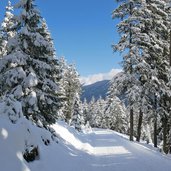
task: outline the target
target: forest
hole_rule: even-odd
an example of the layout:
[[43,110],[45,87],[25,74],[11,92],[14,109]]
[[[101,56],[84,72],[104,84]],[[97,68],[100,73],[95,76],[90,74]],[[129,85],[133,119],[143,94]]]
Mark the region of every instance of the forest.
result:
[[[48,139],[42,138],[43,143],[47,145],[58,138],[52,125],[59,121],[65,122],[69,126],[73,127],[78,133],[82,133],[86,129],[97,129],[112,130],[128,136],[130,141],[144,142],[150,144],[159,149],[163,154],[167,154],[171,153],[171,44],[171,15],[170,0],[116,0],[118,7],[112,11],[112,20],[118,20],[117,29],[119,36],[119,41],[112,45],[111,51],[115,52],[119,52],[122,57],[122,72],[118,73],[110,82],[109,90],[105,99],[101,98],[95,100],[93,96],[91,101],[87,103],[87,100],[81,101],[82,87],[83,86],[80,82],[79,74],[74,64],[69,64],[65,58],[57,56],[53,40],[45,19],[41,15],[35,4],[34,0],[21,0],[13,6],[9,0],[0,30],[0,120],[3,121],[4,116],[9,119],[11,124],[15,125],[23,117],[37,127],[47,131],[52,137]],[[30,161],[35,160],[30,156],[35,151],[39,148],[26,143],[23,156],[26,161]]]

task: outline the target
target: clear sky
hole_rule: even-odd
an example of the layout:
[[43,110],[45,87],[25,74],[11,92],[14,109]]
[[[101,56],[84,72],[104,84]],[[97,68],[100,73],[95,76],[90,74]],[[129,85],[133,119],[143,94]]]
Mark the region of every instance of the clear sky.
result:
[[[86,76],[91,75],[96,73],[100,73],[109,72],[113,68],[121,68],[119,63],[121,59],[118,54],[114,54],[111,45],[117,42],[118,36],[116,30],[116,21],[112,20],[111,15],[112,11],[117,5],[115,0],[36,0],[35,2],[40,10],[41,14],[46,20],[54,41],[58,56],[65,56],[65,57],[69,63],[75,63],[78,71],[81,76]],[[0,19],[2,20],[4,13],[4,8],[8,0],[0,0]],[[18,0],[11,0],[12,4],[18,2]]]

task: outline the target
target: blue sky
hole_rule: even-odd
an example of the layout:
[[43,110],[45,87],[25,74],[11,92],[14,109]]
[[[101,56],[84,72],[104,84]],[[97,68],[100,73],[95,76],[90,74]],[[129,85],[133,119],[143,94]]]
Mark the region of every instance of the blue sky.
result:
[[[114,54],[111,47],[112,43],[117,42],[118,36],[115,25],[116,25],[116,21],[112,20],[111,15],[112,10],[116,8],[117,4],[114,0],[35,0],[36,3],[42,15],[46,20],[50,30],[52,34],[57,52],[57,56],[65,56],[65,57],[69,63],[75,63],[78,71],[81,76],[86,76],[91,75],[96,73],[100,73],[109,72],[113,68],[121,68],[119,63],[121,59],[118,54]],[[0,0],[0,19],[4,14],[4,7],[8,0]],[[18,2],[18,0],[10,0],[14,3]]]

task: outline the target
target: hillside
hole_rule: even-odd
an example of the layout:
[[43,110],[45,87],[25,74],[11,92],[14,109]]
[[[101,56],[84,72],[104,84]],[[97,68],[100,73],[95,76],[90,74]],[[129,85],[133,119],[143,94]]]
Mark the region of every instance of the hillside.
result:
[[[76,132],[74,128],[70,127],[63,122],[59,122],[53,125],[52,126],[58,136],[58,142],[51,139],[49,132],[44,129],[37,127],[24,118],[20,118],[14,125],[5,117],[0,119],[0,149],[1,153],[0,162],[0,167],[2,171],[42,171],[57,171],[55,170],[64,171],[109,171],[113,170],[118,171],[163,171],[170,171],[171,163],[171,159],[158,152],[149,146],[128,141],[126,135],[119,134],[110,130],[99,129],[85,130],[81,133]],[[23,157],[23,151],[25,147],[32,144],[36,145],[38,148],[39,154],[35,161],[27,163]],[[48,144],[44,143],[48,139],[50,140]]]
[[90,85],[83,86],[83,92],[81,98],[82,102],[84,99],[85,97],[89,103],[89,101],[90,101],[93,96],[94,96],[96,100],[101,96],[103,98],[105,98],[109,87],[109,82],[111,81],[107,80],[102,80],[104,81],[100,81]]

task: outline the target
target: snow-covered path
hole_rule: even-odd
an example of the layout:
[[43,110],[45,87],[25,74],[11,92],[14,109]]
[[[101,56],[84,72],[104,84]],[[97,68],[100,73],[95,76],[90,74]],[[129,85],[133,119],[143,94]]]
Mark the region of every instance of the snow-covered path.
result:
[[74,170],[67,170],[70,171],[127,171],[171,171],[171,160],[167,157],[156,151],[135,142],[131,142],[112,131],[108,130],[100,130],[96,129],[91,132],[86,134],[80,135],[74,137],[72,133],[66,131],[69,130],[61,130],[65,128],[63,127],[59,128],[59,125],[57,130],[64,134],[62,135],[60,134],[67,142],[75,148],[79,165],[79,168],[74,168]]
[[91,170],[108,171],[141,171],[170,171],[171,169],[171,160],[166,157],[163,156],[159,153],[148,148],[144,146],[133,142],[129,142],[129,141],[121,137],[113,132],[107,131],[95,131],[94,133],[89,135],[92,140],[92,145],[94,148],[94,164],[92,161],[91,166],[92,166]]
[[[63,171],[171,171],[171,158],[161,154],[148,146],[143,145],[127,140],[125,136],[109,130],[96,129],[90,130],[85,130],[84,133],[79,133],[73,128],[63,122],[59,122],[53,125],[53,127],[59,137],[58,142],[52,141],[48,146],[43,143],[42,138],[46,138],[50,139],[51,134],[47,130],[37,127],[25,118],[20,119],[16,124],[12,124],[10,121],[0,118],[0,151],[2,155],[0,157],[0,171]],[[26,162],[23,157],[23,151],[28,143],[38,145],[39,149],[39,158],[33,162]]]

